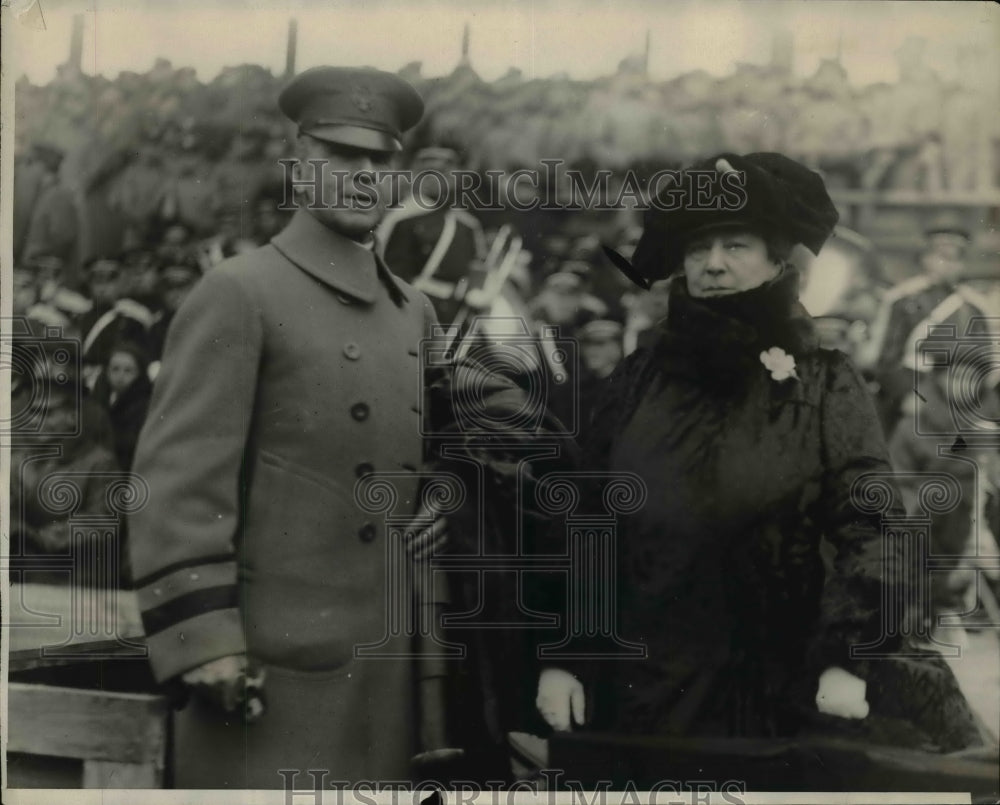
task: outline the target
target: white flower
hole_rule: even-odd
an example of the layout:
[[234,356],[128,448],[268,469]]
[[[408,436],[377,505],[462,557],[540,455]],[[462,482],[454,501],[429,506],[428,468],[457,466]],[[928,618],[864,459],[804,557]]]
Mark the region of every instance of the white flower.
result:
[[771,372],[772,379],[779,382],[792,378],[798,379],[794,357],[779,347],[773,347],[760,354],[760,359],[765,368]]

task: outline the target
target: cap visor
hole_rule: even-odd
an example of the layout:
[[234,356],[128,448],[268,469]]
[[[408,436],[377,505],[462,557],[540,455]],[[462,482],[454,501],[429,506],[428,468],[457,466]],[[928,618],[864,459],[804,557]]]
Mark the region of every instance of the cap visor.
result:
[[402,150],[402,145],[399,140],[384,132],[373,129],[355,126],[329,125],[317,125],[307,129],[303,128],[301,132],[323,141],[352,147],[370,151],[389,152],[397,152]]

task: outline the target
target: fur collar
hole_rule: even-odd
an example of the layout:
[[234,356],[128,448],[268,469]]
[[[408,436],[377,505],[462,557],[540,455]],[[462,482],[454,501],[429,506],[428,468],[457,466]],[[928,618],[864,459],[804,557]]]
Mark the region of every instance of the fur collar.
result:
[[794,268],[787,268],[775,280],[745,292],[717,298],[697,299],[689,295],[684,278],[679,276],[671,285],[668,317],[660,326],[657,340],[653,348],[653,361],[664,374],[687,376],[705,387],[720,390],[734,390],[743,386],[752,374],[761,371],[760,352],[777,346],[798,359],[818,349],[818,339],[811,319],[798,300],[799,274]]

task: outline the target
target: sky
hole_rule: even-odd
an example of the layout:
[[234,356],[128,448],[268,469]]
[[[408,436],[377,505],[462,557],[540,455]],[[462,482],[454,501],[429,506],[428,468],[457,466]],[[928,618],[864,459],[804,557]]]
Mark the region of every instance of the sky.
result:
[[422,61],[424,76],[447,74],[458,62],[463,25],[470,25],[470,63],[488,81],[516,66],[529,79],[563,72],[581,80],[613,73],[622,57],[642,52],[647,29],[651,40],[649,71],[654,78],[667,78],[699,68],[719,77],[731,73],[737,62],[768,63],[775,32],[787,31],[794,36],[794,69],[800,76],[813,73],[821,60],[838,55],[855,85],[897,79],[896,51],[909,36],[926,40],[926,62],[945,78],[957,76],[957,48],[981,48],[992,76],[1000,74],[1000,6],[990,2],[856,2],[789,0],[732,1],[728,0],[306,0],[8,0],[13,12],[23,11],[9,30],[10,51],[2,59],[8,76],[27,75],[33,83],[47,83],[68,54],[73,14],[84,14],[83,72],[114,77],[122,70],[147,71],[159,56],[178,66],[194,66],[201,80],[210,80],[225,66],[250,62],[283,72],[288,20],[298,19],[298,70],[319,64],[368,65],[394,71],[412,61]]

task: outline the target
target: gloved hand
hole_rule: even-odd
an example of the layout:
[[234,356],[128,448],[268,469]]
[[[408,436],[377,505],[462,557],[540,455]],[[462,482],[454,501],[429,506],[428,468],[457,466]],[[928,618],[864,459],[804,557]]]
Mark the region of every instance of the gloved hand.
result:
[[816,705],[820,712],[849,719],[864,719],[869,714],[869,705],[866,699],[866,682],[858,677],[839,667],[832,667],[825,670],[819,678],[819,686],[816,696]]
[[558,731],[569,731],[573,723],[583,725],[585,717],[585,693],[582,683],[572,674],[562,669],[549,668],[543,670],[540,675],[536,700],[536,706],[542,716],[551,727]]
[[253,723],[263,715],[266,708],[263,690],[264,670],[249,662],[245,655],[230,655],[206,663],[183,674],[182,681],[191,688],[194,693],[228,715],[242,714],[246,723]]

